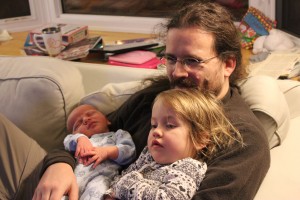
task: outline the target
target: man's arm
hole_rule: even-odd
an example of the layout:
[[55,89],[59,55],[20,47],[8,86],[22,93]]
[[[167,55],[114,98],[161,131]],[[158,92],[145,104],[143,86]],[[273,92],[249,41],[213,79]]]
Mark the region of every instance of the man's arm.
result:
[[75,168],[76,160],[71,154],[71,153],[65,150],[60,149],[56,149],[47,154],[45,158],[44,157],[42,172],[41,171],[42,175],[46,170],[47,168],[53,164],[58,163],[65,163],[69,165],[73,169]]
[[35,191],[33,198],[33,200],[40,200],[57,199],[61,199],[63,195],[67,195],[69,196],[69,200],[77,200],[78,198],[78,193],[79,193],[75,175],[74,176],[73,170],[70,165],[69,165],[65,163],[55,163],[48,167],[44,173]]
[[68,194],[70,200],[74,200],[78,199],[78,188],[75,175],[74,176],[73,170],[75,166],[75,160],[73,156],[68,152],[64,150],[55,150],[47,154],[48,155],[44,159],[41,177],[41,179],[35,191],[34,195],[33,200],[37,200],[44,199],[42,200],[53,199],[57,199],[61,198],[64,194]]

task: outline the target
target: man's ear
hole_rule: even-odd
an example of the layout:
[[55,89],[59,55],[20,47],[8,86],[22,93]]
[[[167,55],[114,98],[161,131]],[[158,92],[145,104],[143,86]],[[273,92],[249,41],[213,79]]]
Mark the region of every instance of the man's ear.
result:
[[224,75],[228,77],[231,75],[234,70],[236,66],[236,58],[234,57],[229,57],[225,62],[225,68],[224,73],[225,71]]

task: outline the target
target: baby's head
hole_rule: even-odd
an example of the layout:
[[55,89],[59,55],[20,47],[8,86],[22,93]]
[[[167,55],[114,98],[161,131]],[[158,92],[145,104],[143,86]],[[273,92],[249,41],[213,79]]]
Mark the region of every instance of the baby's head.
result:
[[103,114],[98,110],[94,107],[90,105],[84,104],[85,105],[80,105],[73,110],[70,114],[67,121],[67,127],[68,131],[73,133],[73,134],[77,133],[81,133],[86,135],[86,136],[90,137],[95,134],[102,133],[110,131],[109,130],[108,126],[110,123],[104,114]]

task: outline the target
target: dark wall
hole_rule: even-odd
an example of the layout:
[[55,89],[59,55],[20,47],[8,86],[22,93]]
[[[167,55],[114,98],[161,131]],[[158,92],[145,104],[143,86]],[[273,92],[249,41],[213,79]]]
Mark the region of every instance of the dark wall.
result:
[[298,0],[276,0],[276,12],[277,28],[281,29],[296,36],[300,37],[300,1]]
[[199,1],[206,1],[204,2],[212,1],[217,2],[226,7],[232,12],[235,17],[235,19],[239,21],[246,12],[248,8],[248,0],[185,0],[62,0],[63,13],[84,14],[88,14],[111,15],[128,16],[145,17],[167,17],[171,15],[184,5],[192,2]]
[[29,16],[31,15],[29,3],[29,0],[1,0],[0,3],[1,3],[0,10],[0,19],[10,18],[14,17]]

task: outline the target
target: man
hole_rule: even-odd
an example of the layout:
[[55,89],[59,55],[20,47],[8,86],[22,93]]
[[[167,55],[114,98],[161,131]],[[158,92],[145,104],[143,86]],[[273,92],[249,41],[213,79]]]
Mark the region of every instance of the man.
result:
[[[181,88],[198,87],[211,91],[223,102],[225,111],[227,116],[242,135],[245,146],[236,145],[228,151],[220,152],[218,156],[212,159],[208,164],[207,174],[193,199],[253,199],[260,185],[268,170],[270,163],[270,156],[267,138],[263,129],[249,108],[240,96],[234,86],[242,73],[240,40],[236,29],[228,12],[218,5],[211,3],[197,3],[185,7],[172,18],[166,26],[166,48],[163,58],[167,71],[168,78],[153,80],[153,84],[147,88],[135,94],[116,111],[107,117],[111,122],[111,130],[121,128],[131,133],[136,146],[138,156],[146,142],[150,127],[151,106],[156,94],[171,87]],[[64,194],[68,194],[70,200],[78,198],[78,189],[72,168],[75,164],[75,160],[67,153],[63,151],[56,151],[47,155],[41,169],[43,175],[35,191],[34,199],[58,199]]]

